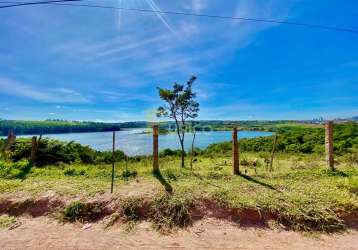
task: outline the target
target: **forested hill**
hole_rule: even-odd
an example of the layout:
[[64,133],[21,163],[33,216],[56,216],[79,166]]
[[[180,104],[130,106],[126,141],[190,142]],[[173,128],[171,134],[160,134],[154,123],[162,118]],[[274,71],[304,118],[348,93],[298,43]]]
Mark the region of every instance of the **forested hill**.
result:
[[86,132],[95,132],[114,131],[112,130],[118,131],[121,127],[119,123],[107,123],[89,122],[67,121],[54,120],[38,121],[28,121],[6,120],[0,120],[0,136],[7,136],[9,131],[13,131],[16,135],[33,134],[46,134],[63,133]]

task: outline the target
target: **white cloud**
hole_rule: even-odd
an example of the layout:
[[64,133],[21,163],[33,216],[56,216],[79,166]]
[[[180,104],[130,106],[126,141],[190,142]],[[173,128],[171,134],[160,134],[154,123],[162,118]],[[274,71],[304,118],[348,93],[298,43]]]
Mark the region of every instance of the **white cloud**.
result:
[[201,11],[206,7],[207,1],[205,0],[193,0],[192,2],[193,8],[196,12],[200,12]]
[[79,93],[73,90],[64,88],[54,89],[35,89],[30,86],[15,80],[3,77],[0,77],[0,93],[12,96],[24,97],[30,99],[42,102],[51,103],[88,103],[89,101],[88,99]]
[[[121,34],[108,39],[108,36],[98,37],[93,41],[82,39],[62,43],[54,49],[56,57],[61,56],[65,63],[76,64],[81,68],[85,64],[94,69],[103,71],[108,78],[124,84],[128,82],[135,82],[127,79],[132,79],[136,82],[144,82],[154,78],[164,78],[168,76],[178,78],[187,77],[193,74],[205,73],[222,65],[229,64],[235,57],[237,52],[251,43],[257,33],[272,26],[271,24],[261,24],[246,22],[234,22],[230,27],[230,21],[224,20],[166,15],[167,20],[176,27],[176,36],[158,24],[158,20],[153,14],[141,15],[131,12],[123,12],[122,19],[126,19],[126,25],[121,27]],[[277,7],[281,5],[279,1],[271,0],[259,3],[251,0],[240,1],[238,6],[236,0],[224,5],[220,2],[211,2],[204,0],[188,0],[180,2],[161,3],[163,9],[180,9],[189,6],[198,11],[203,9],[220,11],[229,10],[232,15],[238,15],[247,17],[278,18],[284,19],[287,15],[288,10]],[[126,7],[133,7],[135,3],[127,3]]]

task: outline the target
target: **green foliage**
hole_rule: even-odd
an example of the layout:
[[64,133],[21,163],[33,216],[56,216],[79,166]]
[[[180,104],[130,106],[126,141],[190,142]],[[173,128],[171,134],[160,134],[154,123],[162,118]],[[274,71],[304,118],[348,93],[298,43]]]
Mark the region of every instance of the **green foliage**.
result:
[[71,203],[62,210],[60,219],[64,222],[72,222],[79,221],[83,223],[83,222],[94,221],[100,218],[103,214],[103,212],[104,204],[100,203],[85,203],[78,201],[76,201]]
[[25,160],[20,160],[22,161],[14,162],[10,162],[0,161],[0,178],[9,179],[24,179],[26,176],[30,171],[32,167],[32,165],[29,161]]
[[28,121],[6,120],[0,120],[0,136],[7,136],[9,131],[13,131],[16,135],[31,134],[45,134],[64,133],[87,132],[92,132],[117,131],[121,129],[121,125],[116,123],[104,123],[90,122],[68,121],[57,120],[35,121]]
[[0,215],[0,229],[4,229],[12,227],[17,221],[15,217],[6,215]]
[[184,161],[185,155],[184,143],[187,123],[186,125],[187,119],[194,119],[198,117],[199,109],[199,103],[195,100],[196,94],[192,89],[193,83],[198,79],[194,76],[189,79],[186,85],[182,85],[174,82],[173,90],[158,88],[160,98],[167,104],[164,106],[160,106],[157,110],[157,117],[167,117],[174,120],[181,148],[181,164],[184,168],[185,159]]
[[159,153],[159,157],[174,156],[180,156],[181,154],[181,150],[173,150],[168,148],[166,149],[165,149]]
[[[289,127],[281,127],[277,128],[278,138],[276,149],[277,152],[296,153],[300,153],[309,154],[316,153],[320,154],[324,153],[324,137],[325,133],[323,128],[307,128],[295,126],[291,126]],[[334,152],[337,154],[351,153],[354,162],[355,149],[353,149],[354,145],[358,145],[358,123],[347,123],[345,124],[339,124],[334,126]],[[274,136],[269,137],[262,137],[246,139],[240,139],[239,147],[241,152],[270,152],[272,151]],[[206,154],[224,154],[230,152],[232,146],[230,142],[223,142],[223,143],[210,144],[204,152]]]
[[[68,164],[75,162],[80,162],[86,164],[108,163],[112,163],[112,152],[107,151],[103,152],[94,150],[87,146],[84,146],[78,143],[70,142],[68,143],[46,138],[40,139],[40,141],[34,164],[37,166],[41,166],[57,164],[63,163]],[[31,154],[31,140],[22,138],[17,140],[11,148],[11,152],[10,156],[11,160],[15,162],[19,161],[23,159],[29,159]],[[117,150],[114,155],[115,161],[118,162],[122,160],[126,157],[123,151]]]
[[64,175],[69,176],[84,176],[86,175],[86,171],[83,169],[68,168],[64,170]]

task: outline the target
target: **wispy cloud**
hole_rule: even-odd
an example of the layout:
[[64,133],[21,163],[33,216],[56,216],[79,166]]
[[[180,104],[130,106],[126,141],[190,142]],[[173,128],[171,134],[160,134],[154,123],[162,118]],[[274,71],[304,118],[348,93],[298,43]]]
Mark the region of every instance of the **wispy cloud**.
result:
[[[57,57],[62,54],[67,63],[69,58],[77,60],[80,66],[85,64],[105,71],[107,76],[112,75],[114,79],[122,79],[132,75],[141,76],[142,79],[148,79],[175,75],[180,77],[207,72],[221,65],[228,64],[233,60],[237,51],[248,46],[252,42],[255,35],[265,29],[272,27],[272,25],[259,25],[245,22],[233,23],[234,27],[228,30],[228,23],[219,20],[211,20],[208,26],[208,20],[200,18],[181,18],[173,17],[171,22],[175,25],[177,36],[165,31],[156,25],[144,26],[145,22],[149,22],[152,15],[141,15],[136,21],[129,17],[135,14],[125,11],[121,19],[126,19],[126,25],[121,27],[121,36],[101,38],[93,41],[71,41],[60,44],[54,49]],[[253,1],[241,1],[238,6],[230,6],[237,9],[236,15],[271,18],[275,17],[286,18],[288,11],[286,10],[279,14],[275,10],[280,3],[271,0],[260,4]],[[201,0],[192,0],[182,2],[170,3],[173,8],[180,9],[190,5],[197,10],[208,7],[217,7],[222,5]],[[146,1],[154,11],[160,7],[151,0]],[[224,56],[226,60],[219,60]]]
[[49,103],[88,103],[90,100],[79,93],[71,89],[64,88],[48,89],[35,89],[29,85],[20,82],[15,80],[3,77],[0,77],[0,93],[5,94],[11,96],[15,96],[22,97],[30,99],[37,101]]
[[170,31],[174,34],[176,34],[176,33],[169,23],[166,20],[160,12],[162,12],[162,11],[158,5],[152,0],[145,0],[147,3],[155,13],[156,15],[161,21],[168,29]]

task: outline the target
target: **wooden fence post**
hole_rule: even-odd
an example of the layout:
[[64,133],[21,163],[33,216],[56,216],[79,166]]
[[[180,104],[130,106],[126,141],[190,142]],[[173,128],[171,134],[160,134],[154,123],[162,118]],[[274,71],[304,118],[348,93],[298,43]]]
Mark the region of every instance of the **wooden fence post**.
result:
[[113,131],[112,148],[112,170],[111,187],[111,193],[113,193],[114,185],[115,169],[115,131]]
[[240,173],[239,153],[238,148],[238,133],[237,128],[235,128],[233,129],[232,138],[232,155],[233,173],[235,175],[239,175]]
[[273,170],[273,164],[274,156],[276,148],[277,142],[278,137],[276,133],[275,135],[273,145],[271,156],[270,162],[270,166],[269,171],[272,172]]
[[158,129],[159,129],[158,125],[154,125],[153,128],[153,173],[155,173],[159,172],[159,166],[158,157],[159,159],[158,150],[158,136],[159,134]]
[[6,151],[10,149],[13,144],[14,144],[16,139],[16,135],[11,131],[9,131],[6,143],[3,150]]
[[37,147],[38,146],[37,143],[37,137],[35,136],[33,136],[31,142],[31,154],[30,158],[32,163],[34,163],[36,159]]
[[335,170],[334,165],[333,146],[333,121],[328,121],[325,125],[325,141],[326,157],[327,166],[333,170]]

